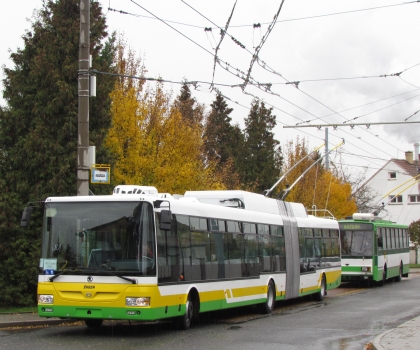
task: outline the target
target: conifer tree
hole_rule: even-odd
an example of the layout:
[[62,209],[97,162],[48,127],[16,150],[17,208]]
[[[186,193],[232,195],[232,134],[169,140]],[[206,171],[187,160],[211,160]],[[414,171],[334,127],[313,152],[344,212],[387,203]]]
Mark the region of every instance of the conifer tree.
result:
[[231,141],[232,131],[231,119],[229,115],[233,110],[232,108],[228,108],[227,104],[223,97],[219,94],[217,94],[216,99],[211,105],[212,110],[207,118],[205,128],[204,136],[205,152],[209,158],[216,159],[222,164],[226,162],[232,155]]
[[[78,104],[78,65],[80,26],[79,21],[80,13],[78,0],[49,0],[43,2],[43,7],[32,20],[31,27],[23,36],[24,46],[10,55],[15,67],[4,69],[5,78],[3,95],[8,105],[3,109],[0,121],[0,172],[2,179],[0,186],[0,266],[2,273],[0,284],[0,303],[25,304],[32,301],[35,295],[36,275],[39,264],[40,211],[34,210],[34,216],[29,232],[19,229],[19,223],[22,209],[28,202],[41,201],[49,196],[76,195],[77,124]],[[90,119],[90,140],[97,148],[97,162],[107,163],[106,152],[101,145],[110,123],[110,106],[109,93],[113,85],[113,78],[101,75],[98,79],[97,98],[91,98]],[[97,1],[91,1],[91,53],[93,57],[93,67],[100,71],[111,71],[114,53],[113,38],[105,42],[107,36],[105,19],[102,14],[102,9]]]
[[216,171],[222,176],[224,184],[230,189],[240,188],[240,176],[237,171],[237,165],[239,162],[238,155],[242,152],[243,146],[243,135],[238,125],[231,125],[232,120],[229,116],[233,109],[229,108],[225,100],[222,95],[217,94],[216,98],[211,105],[211,111],[206,120],[204,135],[204,151],[207,158],[217,162]]
[[179,110],[181,114],[183,119],[192,124],[200,125],[201,127],[203,121],[204,115],[204,105],[197,103],[196,99],[192,97],[191,91],[188,84],[184,83],[181,88],[180,93],[174,102],[174,106]]
[[256,99],[252,102],[250,111],[248,116],[245,120],[245,146],[243,150],[239,167],[242,179],[247,189],[261,193],[265,190],[272,187],[279,177],[282,163],[281,148],[279,142],[275,139],[272,131],[276,124],[275,116],[272,113],[272,109],[267,109],[264,102]]

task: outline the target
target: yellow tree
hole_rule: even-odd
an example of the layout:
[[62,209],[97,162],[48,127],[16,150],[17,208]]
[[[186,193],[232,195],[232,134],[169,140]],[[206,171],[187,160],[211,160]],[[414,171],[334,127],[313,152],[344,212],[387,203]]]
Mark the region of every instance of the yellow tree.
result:
[[145,183],[156,186],[161,192],[182,193],[186,190],[213,189],[221,189],[225,187],[215,174],[215,164],[211,162],[204,163],[202,155],[203,141],[201,136],[202,130],[200,123],[183,118],[180,110],[174,103],[170,103],[172,95],[163,91],[161,84],[157,84],[154,90],[149,89],[145,95],[145,99],[141,103],[141,112],[145,114],[142,119],[146,121],[145,129],[146,133],[142,151],[146,165],[141,171],[143,175]]
[[317,185],[318,188],[314,202],[318,209],[326,209],[333,214],[335,218],[342,219],[353,214],[353,213],[357,212],[357,207],[355,199],[352,195],[352,188],[350,183],[346,182],[341,178],[329,171],[325,171]]
[[[357,211],[356,201],[352,196],[351,185],[336,174],[326,170],[320,161],[315,165],[313,165],[321,156],[318,150],[305,159],[290,172],[281,185],[281,188],[286,188],[286,184],[293,184],[312,164],[313,166],[300,180],[293,188],[290,192],[287,198],[288,201],[301,202],[309,209],[316,209],[318,215],[324,215],[323,210],[327,210],[339,219],[352,214]],[[297,138],[296,144],[289,142],[286,148],[285,165],[283,171],[285,173],[294,166],[297,162],[310,154],[305,139],[301,140]]]
[[[215,164],[211,162],[205,162],[202,153],[203,145],[201,121],[194,122],[183,117],[179,107],[172,102],[172,94],[164,91],[161,83],[157,83],[154,87],[143,86],[144,80],[137,80],[121,76],[116,84],[115,88],[111,95],[113,122],[106,141],[107,145],[115,157],[115,167],[112,180],[114,184],[134,184],[155,186],[161,192],[182,193],[186,190],[213,189],[224,189],[224,185],[215,172]],[[121,75],[140,76],[146,71],[130,49],[126,54],[124,43],[120,42],[116,65]]]
[[[284,189],[289,186],[290,186],[320,157],[319,152],[308,156],[310,152],[305,139],[301,139],[298,137],[295,144],[291,140],[283,147],[285,152],[283,163],[282,173],[285,174],[289,172],[282,182],[279,186],[279,189]],[[313,166],[299,181],[293,188],[287,196],[287,200],[290,201],[303,203],[307,206],[311,207],[317,178],[321,176],[324,169],[319,166]],[[296,165],[299,161],[301,162],[297,165]]]
[[139,98],[144,84],[144,80],[126,78],[122,75],[140,76],[145,73],[145,69],[140,60],[136,58],[134,52],[130,50],[126,52],[126,44],[121,38],[118,43],[118,48],[115,63],[119,75],[114,88],[110,95],[112,102],[111,106],[112,124],[106,139],[106,145],[110,150],[115,158],[115,166],[112,173],[113,184],[125,183],[129,179],[135,183],[141,180],[134,169],[141,167],[141,160],[138,154],[138,150],[144,135],[143,130],[139,127],[142,123],[139,102]]

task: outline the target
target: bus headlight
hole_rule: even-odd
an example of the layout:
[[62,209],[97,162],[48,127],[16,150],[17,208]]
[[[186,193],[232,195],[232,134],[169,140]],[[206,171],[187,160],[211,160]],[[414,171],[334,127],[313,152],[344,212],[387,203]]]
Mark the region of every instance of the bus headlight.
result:
[[41,304],[53,304],[54,300],[54,299],[53,295],[38,295],[38,303]]
[[365,266],[364,266],[360,269],[364,272],[370,272],[371,271],[371,267]]
[[139,306],[141,307],[150,306],[150,298],[148,297],[136,297],[138,298],[132,297],[127,297],[126,300],[126,306]]

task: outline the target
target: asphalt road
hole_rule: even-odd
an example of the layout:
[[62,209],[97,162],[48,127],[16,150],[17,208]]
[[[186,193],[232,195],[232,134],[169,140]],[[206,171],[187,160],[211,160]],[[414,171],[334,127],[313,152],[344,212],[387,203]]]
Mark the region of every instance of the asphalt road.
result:
[[362,349],[379,334],[412,318],[420,315],[420,306],[418,294],[420,287],[420,278],[414,276],[399,283],[388,283],[383,287],[366,288],[360,287],[341,288],[334,291],[330,291],[324,302],[314,302],[308,299],[300,299],[295,301],[281,303],[274,311],[272,315],[262,316],[256,309],[245,308],[216,313],[203,314],[199,322],[195,324],[187,331],[174,330],[171,323],[132,324],[124,322],[109,322],[99,329],[93,330],[87,328],[81,323],[62,326],[0,330],[0,349],[79,349],[163,349],[167,350],[188,349],[238,349],[242,350],[255,349],[341,349],[345,350]]

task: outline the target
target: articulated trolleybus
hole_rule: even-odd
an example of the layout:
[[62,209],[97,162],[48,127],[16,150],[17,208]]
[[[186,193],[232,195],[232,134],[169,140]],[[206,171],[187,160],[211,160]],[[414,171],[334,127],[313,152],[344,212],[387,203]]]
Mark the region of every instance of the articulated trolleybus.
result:
[[355,213],[353,217],[348,219],[339,221],[341,236],[342,276],[342,281],[373,281],[382,286],[387,279],[394,278],[398,283],[402,277],[408,277],[409,269],[409,243],[408,226],[396,224],[390,221],[383,220],[370,213]]
[[198,313],[259,303],[263,312],[270,313],[276,301],[312,294],[319,300],[323,300],[326,290],[339,286],[341,279],[339,229],[337,221],[308,216],[302,204],[290,203],[243,191],[192,191],[178,197],[167,194],[159,194],[155,188],[143,186],[116,186],[113,195],[105,196],[52,197],[45,200],[38,292],[38,310],[40,316],[83,319],[88,327],[98,327],[105,320],[152,321],[173,318],[181,329],[187,329]]

